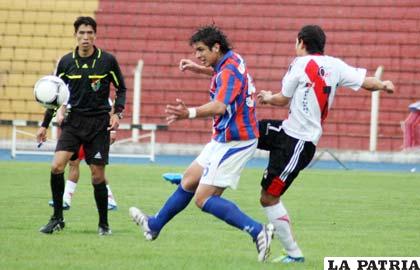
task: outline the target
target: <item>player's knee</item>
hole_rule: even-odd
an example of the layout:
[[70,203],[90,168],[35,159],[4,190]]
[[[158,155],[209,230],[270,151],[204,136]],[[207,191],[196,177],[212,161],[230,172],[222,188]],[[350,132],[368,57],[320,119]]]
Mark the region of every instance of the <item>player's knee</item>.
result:
[[99,183],[105,182],[105,178],[104,167],[100,166],[91,166],[91,174],[92,184],[101,184]]
[[58,174],[63,173],[65,168],[65,164],[61,164],[56,162],[53,162],[51,166],[51,172],[54,174]]
[[103,174],[97,171],[92,171],[91,177],[92,181],[92,184],[96,184],[95,185],[99,184],[103,182],[105,182],[105,178]]
[[186,175],[185,173],[181,181],[181,184],[184,190],[193,191],[197,190],[197,188],[199,183],[200,177],[195,176],[187,173]]
[[202,209],[202,207],[203,207],[206,200],[207,200],[207,196],[205,199],[203,196],[196,196],[195,199],[195,203],[198,208]]
[[278,203],[280,199],[280,197],[273,196],[265,192],[262,192],[261,195],[260,200],[260,204],[264,207],[270,206],[274,205]]
[[102,184],[100,183],[105,182],[105,178],[103,177],[97,176],[93,176],[92,174],[92,184],[96,185],[98,184]]

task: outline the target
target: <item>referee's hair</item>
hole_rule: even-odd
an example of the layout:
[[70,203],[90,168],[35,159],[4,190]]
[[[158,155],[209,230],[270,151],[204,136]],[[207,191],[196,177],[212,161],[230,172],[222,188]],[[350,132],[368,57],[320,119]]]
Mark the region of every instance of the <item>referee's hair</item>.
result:
[[323,54],[326,41],[326,36],[324,32],[320,26],[316,25],[307,25],[303,27],[302,27],[299,33],[298,34],[298,40],[303,42],[305,46],[306,50],[309,54],[313,54],[318,53]]
[[93,29],[96,34],[96,30],[97,26],[96,22],[92,17],[86,16],[81,16],[77,18],[74,23],[74,27],[75,33],[77,32],[79,27],[82,25],[88,25],[92,26]]
[[210,50],[217,42],[220,46],[220,51],[224,54],[231,50],[231,46],[226,36],[218,27],[213,24],[212,25],[208,25],[198,28],[196,32],[191,36],[189,43],[191,45],[200,41],[204,43]]

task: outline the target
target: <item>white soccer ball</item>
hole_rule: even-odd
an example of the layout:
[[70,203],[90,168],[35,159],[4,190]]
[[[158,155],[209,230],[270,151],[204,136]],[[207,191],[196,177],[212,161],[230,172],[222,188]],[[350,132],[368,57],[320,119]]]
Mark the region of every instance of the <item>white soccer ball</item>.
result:
[[50,75],[41,78],[37,81],[34,87],[34,94],[36,101],[44,107],[52,109],[60,106],[68,101],[69,95],[69,90],[65,82],[58,77]]

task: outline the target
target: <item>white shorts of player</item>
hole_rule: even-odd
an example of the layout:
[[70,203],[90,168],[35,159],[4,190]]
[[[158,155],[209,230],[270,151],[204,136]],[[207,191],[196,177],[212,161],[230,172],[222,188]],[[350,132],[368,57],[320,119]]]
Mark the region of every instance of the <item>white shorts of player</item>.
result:
[[197,163],[205,169],[199,183],[224,188],[229,187],[233,189],[237,188],[240,176],[240,174],[248,161],[252,158],[257,146],[257,139],[251,139],[253,140],[241,141],[232,141],[225,143],[221,143],[213,140],[206,145],[200,154],[196,159]]

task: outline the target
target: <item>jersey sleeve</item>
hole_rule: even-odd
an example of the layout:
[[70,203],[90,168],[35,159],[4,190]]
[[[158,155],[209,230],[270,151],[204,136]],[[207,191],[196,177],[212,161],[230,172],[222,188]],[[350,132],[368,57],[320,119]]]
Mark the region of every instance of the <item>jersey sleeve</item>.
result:
[[57,109],[47,109],[44,114],[44,116],[41,126],[45,128],[48,128],[49,124],[50,126],[51,121],[55,114]]
[[363,68],[356,68],[351,66],[347,64],[343,61],[339,59],[337,59],[337,65],[340,75],[339,82],[339,86],[346,87],[350,88],[356,91],[359,90],[363,83],[366,76],[366,74],[367,70]]
[[219,72],[216,77],[216,82],[215,97],[214,99],[227,105],[232,103],[235,99],[240,93],[241,89],[241,83],[240,79],[236,76],[234,72],[228,68],[225,68]]
[[290,98],[293,96],[297,88],[302,71],[302,66],[298,64],[300,63],[299,62],[297,57],[290,65],[286,74],[285,75],[282,80],[282,88],[281,92],[283,96]]
[[59,77],[60,78],[67,84],[68,84],[68,79],[65,75],[65,70],[64,57],[62,57],[59,61],[56,67],[55,72],[55,76]]
[[114,113],[118,113],[123,111],[125,107],[126,97],[126,87],[124,79],[118,63],[116,59],[112,56],[111,60],[112,62],[112,68],[110,72],[111,73],[112,81],[113,84],[116,89],[116,95],[114,107]]

